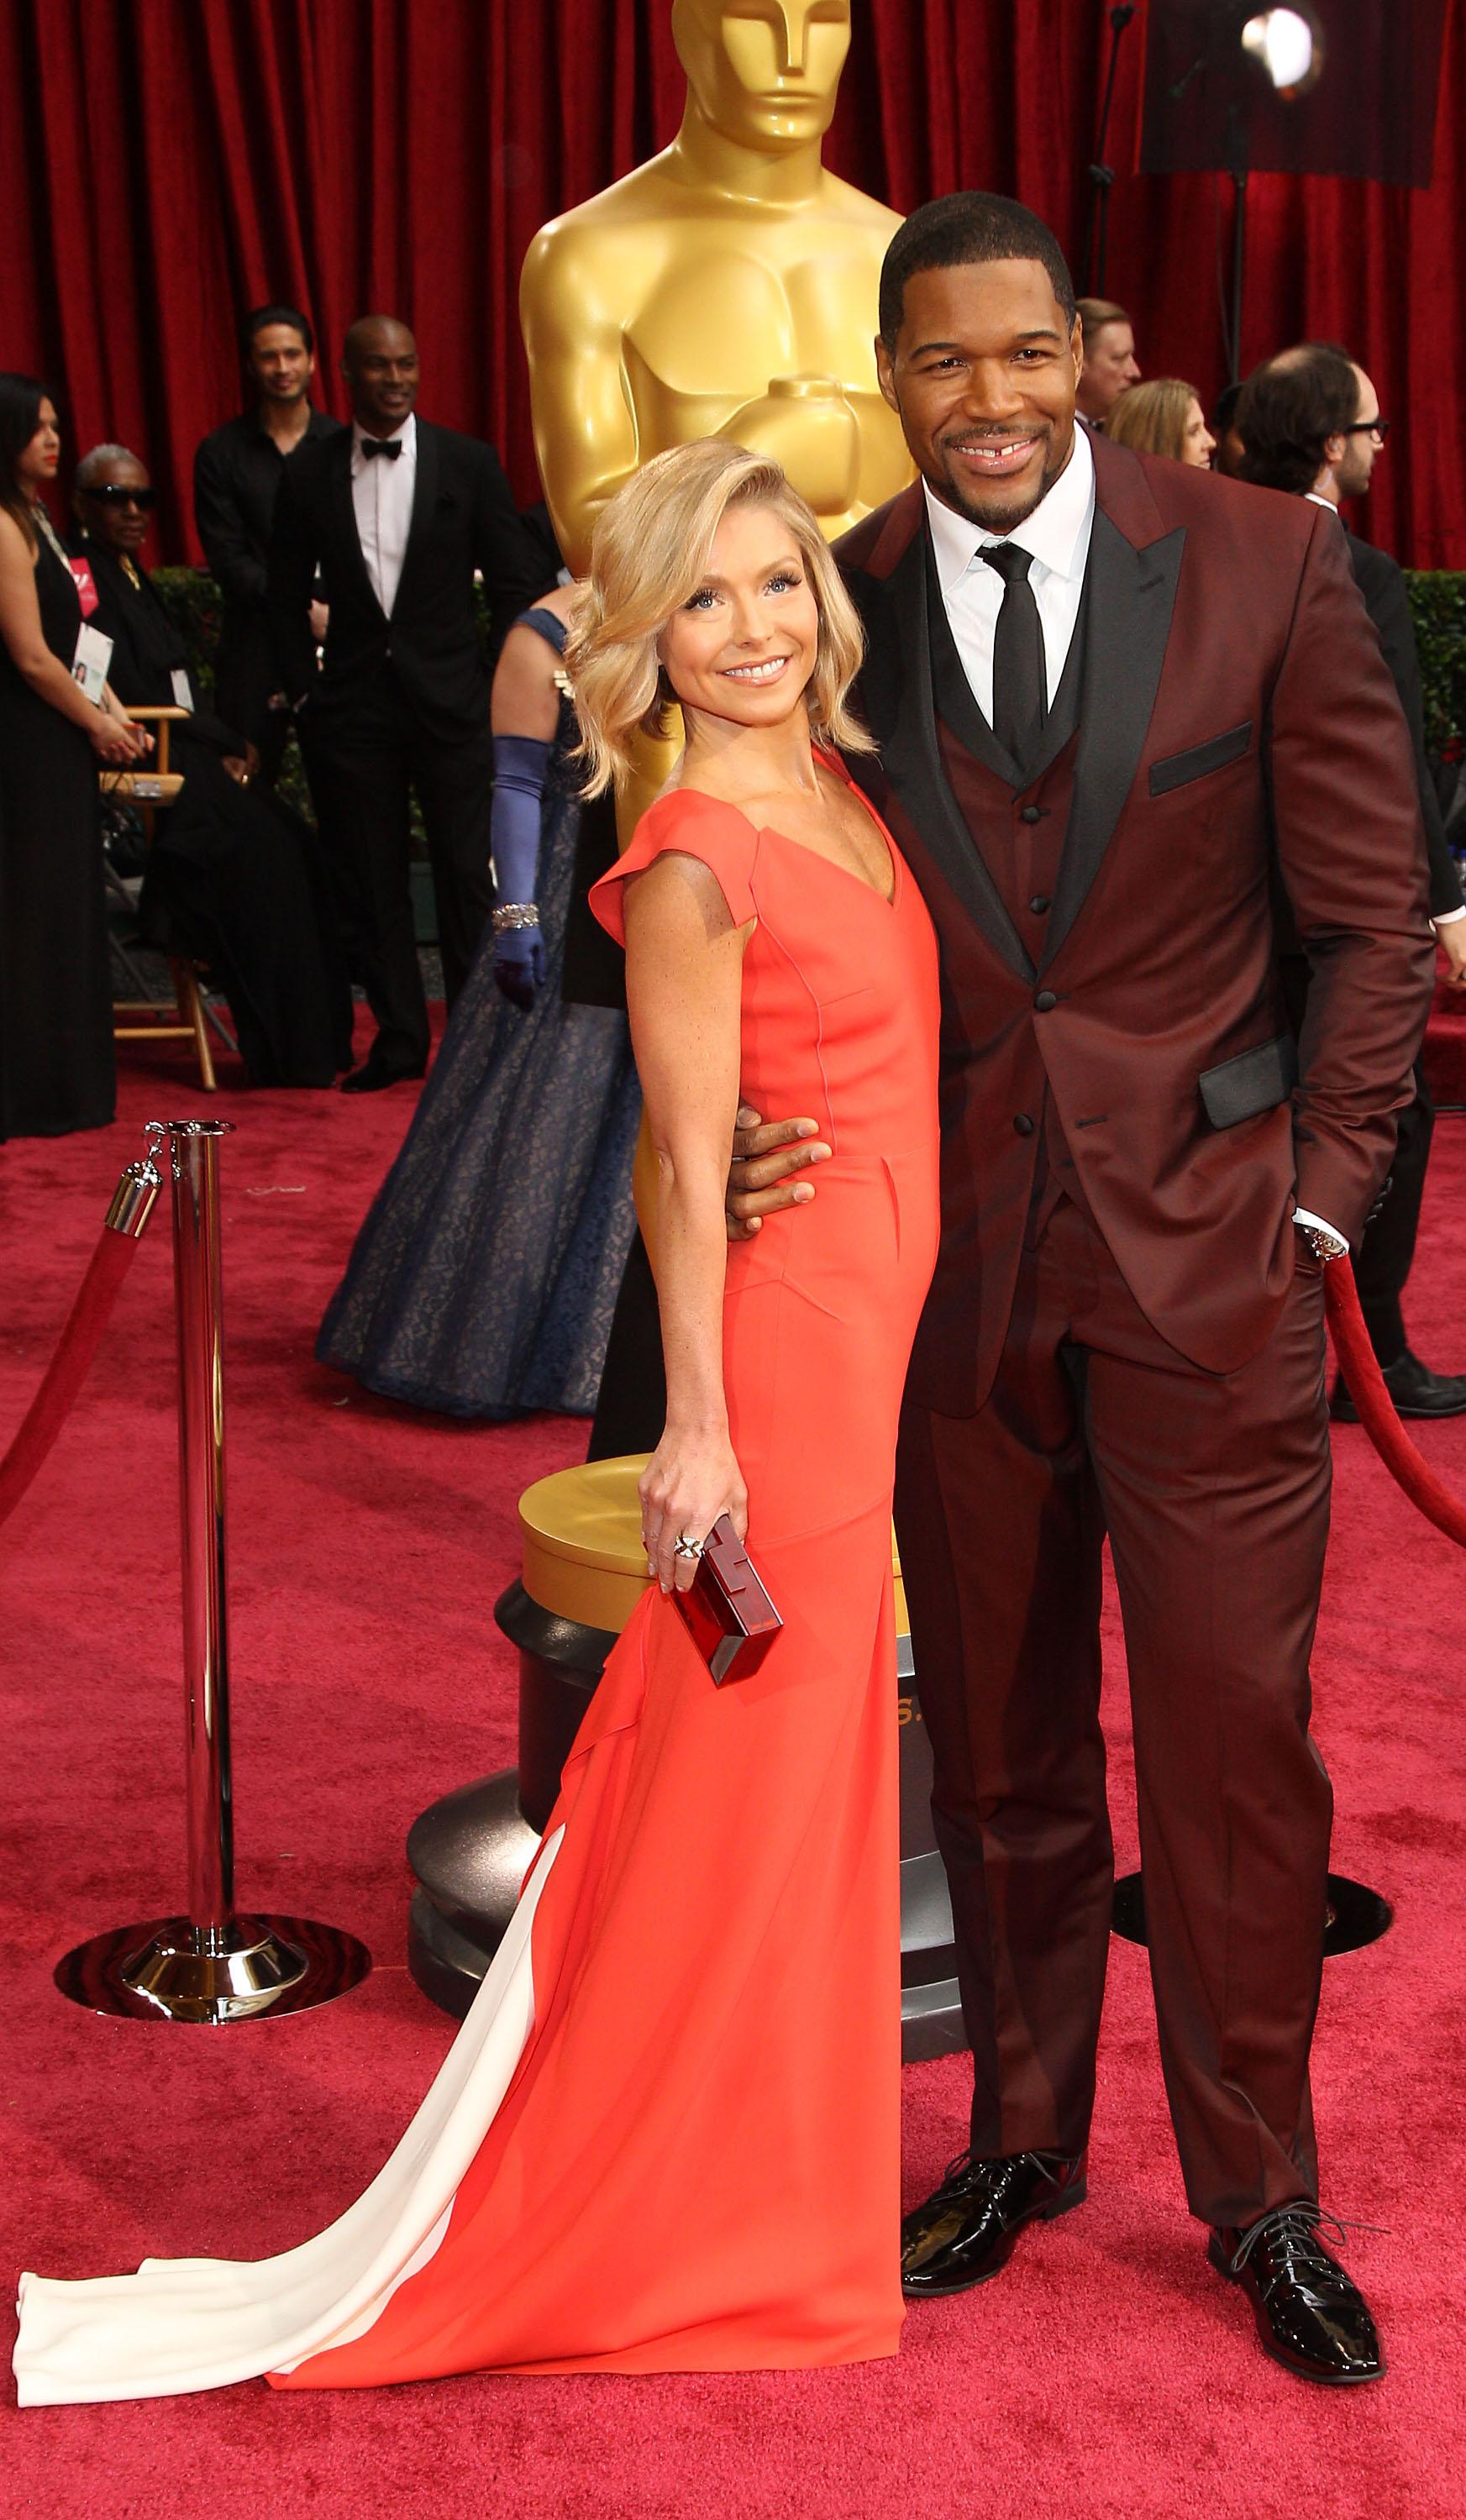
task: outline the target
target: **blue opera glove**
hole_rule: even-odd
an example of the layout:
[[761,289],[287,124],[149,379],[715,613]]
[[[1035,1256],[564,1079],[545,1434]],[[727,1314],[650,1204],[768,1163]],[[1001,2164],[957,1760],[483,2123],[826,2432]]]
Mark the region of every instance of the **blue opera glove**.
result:
[[494,976],[501,991],[516,1005],[528,1009],[546,978],[545,945],[534,901],[544,785],[553,748],[551,742],[501,733],[493,738],[494,781],[490,832],[495,895]]

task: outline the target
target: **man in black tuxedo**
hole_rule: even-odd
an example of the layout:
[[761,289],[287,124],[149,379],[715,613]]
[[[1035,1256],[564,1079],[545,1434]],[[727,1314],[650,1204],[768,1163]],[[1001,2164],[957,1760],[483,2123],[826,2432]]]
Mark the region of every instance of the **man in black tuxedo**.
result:
[[[1371,379],[1335,344],[1307,343],[1281,352],[1249,379],[1236,417],[1244,447],[1240,473],[1262,486],[1300,494],[1337,514],[1343,500],[1365,494],[1388,428]],[[1362,1312],[1394,1403],[1400,1416],[1435,1418],[1466,1412],[1466,1376],[1435,1373],[1409,1349],[1400,1299],[1413,1258],[1435,1114],[1426,1080],[1417,1062],[1414,1101],[1400,1116],[1389,1190],[1364,1236],[1354,1262]],[[1466,987],[1466,909],[1426,752],[1419,662],[1403,574],[1393,557],[1343,528],[1351,570],[1373,624],[1410,730],[1429,863],[1431,915],[1454,988]],[[1296,1025],[1301,1024],[1307,967],[1297,950],[1284,967]],[[1334,1418],[1353,1420],[1357,1412],[1341,1378],[1330,1401]]]
[[[349,430],[300,447],[287,465],[275,512],[269,558],[269,601],[292,699],[304,716],[322,825],[342,852],[355,899],[346,950],[379,1025],[368,1060],[344,1080],[344,1091],[369,1091],[426,1070],[429,1019],[416,952],[409,883],[410,789],[418,793],[432,863],[446,994],[450,1006],[468,974],[492,899],[489,859],[491,661],[480,638],[474,601],[475,571],[481,573],[490,608],[492,652],[543,581],[492,447],[416,419],[419,356],[409,328],[391,317],[366,316],[349,328],[342,360],[354,413]],[[319,675],[305,618],[316,565],[321,565],[331,611]]]

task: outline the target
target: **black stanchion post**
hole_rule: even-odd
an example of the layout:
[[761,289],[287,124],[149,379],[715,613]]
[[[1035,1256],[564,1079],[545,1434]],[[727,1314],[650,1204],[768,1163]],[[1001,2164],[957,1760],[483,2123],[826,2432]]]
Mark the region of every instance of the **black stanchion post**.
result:
[[[1334,1957],[1364,1948],[1384,1935],[1394,1922],[1394,1910],[1380,1894],[1343,1875],[1328,1874],[1323,1940],[1324,1958]],[[1112,1917],[1113,1932],[1119,1937],[1142,1947],[1149,1947],[1142,1873],[1137,1872],[1121,1877],[1115,1884]]]
[[1121,42],[1124,31],[1135,16],[1138,0],[1130,0],[1130,5],[1113,5],[1108,12],[1111,40],[1096,142],[1095,160],[1087,167],[1090,191],[1084,246],[1080,261],[1080,288],[1084,294],[1104,297],[1107,273],[1109,203],[1116,173],[1106,157]]

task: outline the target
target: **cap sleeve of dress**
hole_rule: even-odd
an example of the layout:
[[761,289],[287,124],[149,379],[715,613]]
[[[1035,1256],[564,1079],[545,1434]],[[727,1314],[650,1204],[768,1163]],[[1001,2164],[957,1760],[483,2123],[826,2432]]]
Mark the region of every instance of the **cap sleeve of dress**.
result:
[[740,924],[758,916],[752,883],[758,837],[756,829],[736,807],[701,793],[675,790],[657,800],[639,820],[631,841],[615,866],[592,886],[588,901],[597,920],[618,942],[624,945],[624,888],[626,878],[645,872],[660,855],[669,852],[694,856],[709,868],[719,883],[734,922]]

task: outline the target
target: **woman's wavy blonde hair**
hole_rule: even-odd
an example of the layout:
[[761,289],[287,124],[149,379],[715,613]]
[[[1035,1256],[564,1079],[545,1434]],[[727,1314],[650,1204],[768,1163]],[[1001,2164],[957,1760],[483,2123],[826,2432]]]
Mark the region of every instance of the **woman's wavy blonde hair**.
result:
[[565,657],[582,737],[577,757],[587,766],[586,796],[624,783],[632,766],[632,742],[638,731],[663,735],[672,693],[659,660],[658,644],[671,616],[704,583],[713,539],[726,513],[735,506],[767,507],[786,524],[809,572],[819,616],[815,665],[805,693],[813,734],[847,750],[873,751],[874,742],[848,706],[848,695],[862,662],[863,639],[859,620],[810,506],[794,489],[777,462],[711,437],[669,450],[647,462],[607,506],[594,527],[590,571],[576,608]]
[[1132,384],[1119,397],[1106,418],[1105,434],[1111,442],[1174,460],[1184,460],[1186,427],[1193,400],[1200,405],[1201,398],[1192,384],[1176,378],[1158,378]]

